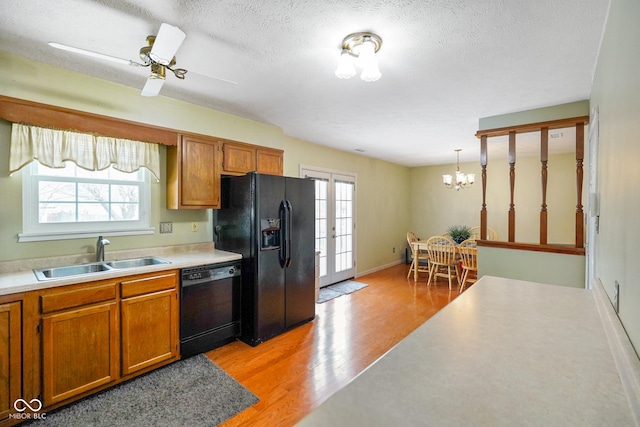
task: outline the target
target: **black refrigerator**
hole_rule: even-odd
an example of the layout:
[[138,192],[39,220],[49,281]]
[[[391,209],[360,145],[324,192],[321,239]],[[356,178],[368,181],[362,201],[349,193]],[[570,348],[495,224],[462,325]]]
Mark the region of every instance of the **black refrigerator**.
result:
[[218,211],[214,234],[215,248],[242,254],[241,331],[239,339],[254,346],[285,331],[309,321],[315,317],[315,188],[313,180],[279,176],[250,173],[243,176],[223,177],[221,181],[221,207]]

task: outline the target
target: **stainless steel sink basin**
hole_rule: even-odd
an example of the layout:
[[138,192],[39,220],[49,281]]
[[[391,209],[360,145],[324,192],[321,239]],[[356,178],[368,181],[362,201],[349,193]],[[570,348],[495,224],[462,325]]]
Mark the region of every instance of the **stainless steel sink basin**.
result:
[[168,264],[169,262],[165,260],[155,257],[142,257],[144,258],[139,258],[119,260],[105,262],[105,264],[114,269],[119,269],[141,267],[152,265],[163,264]]
[[91,274],[119,269],[124,269],[148,266],[162,264],[168,264],[171,262],[155,257],[144,257],[138,258],[84,264],[72,265],[33,270],[36,276],[39,281],[89,274]]
[[102,263],[93,263],[89,264],[72,265],[42,269],[34,269],[34,272],[38,280],[45,280],[94,273],[111,270],[112,268]]

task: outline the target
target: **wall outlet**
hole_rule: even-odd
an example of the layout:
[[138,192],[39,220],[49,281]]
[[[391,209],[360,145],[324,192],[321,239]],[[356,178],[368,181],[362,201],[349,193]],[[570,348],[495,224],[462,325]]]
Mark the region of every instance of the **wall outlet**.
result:
[[394,247],[393,246],[392,253],[396,253],[396,248]]
[[191,231],[193,232],[197,232],[198,230],[198,223],[196,222],[192,222],[191,225]]
[[619,313],[619,290],[620,286],[617,280],[614,283],[614,288],[613,303],[614,309],[616,313]]
[[159,227],[159,233],[162,234],[171,234],[172,232],[172,222],[160,222]]

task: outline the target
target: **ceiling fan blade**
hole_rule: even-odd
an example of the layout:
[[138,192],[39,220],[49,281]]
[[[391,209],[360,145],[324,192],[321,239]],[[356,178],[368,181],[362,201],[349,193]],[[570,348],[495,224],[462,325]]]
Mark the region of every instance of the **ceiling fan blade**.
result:
[[142,96],[151,97],[158,95],[163,85],[165,80],[151,77],[149,77],[145,85],[142,90],[141,94]]
[[104,54],[70,46],[53,42],[47,43],[52,47],[63,50],[92,57],[100,59],[118,63],[126,65],[139,66],[143,65],[133,61]]
[[186,36],[184,32],[177,27],[164,23],[162,23],[159,31],[156,37],[149,55],[151,59],[164,65],[168,65],[169,64],[182,43]]

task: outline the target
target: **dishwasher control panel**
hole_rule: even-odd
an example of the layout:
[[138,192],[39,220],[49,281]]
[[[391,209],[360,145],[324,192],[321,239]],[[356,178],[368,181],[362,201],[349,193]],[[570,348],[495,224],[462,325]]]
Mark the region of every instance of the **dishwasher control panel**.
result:
[[228,278],[237,277],[241,275],[240,263],[235,263],[222,265],[216,264],[182,269],[181,276],[183,285],[198,283],[205,281],[213,281],[222,280]]

